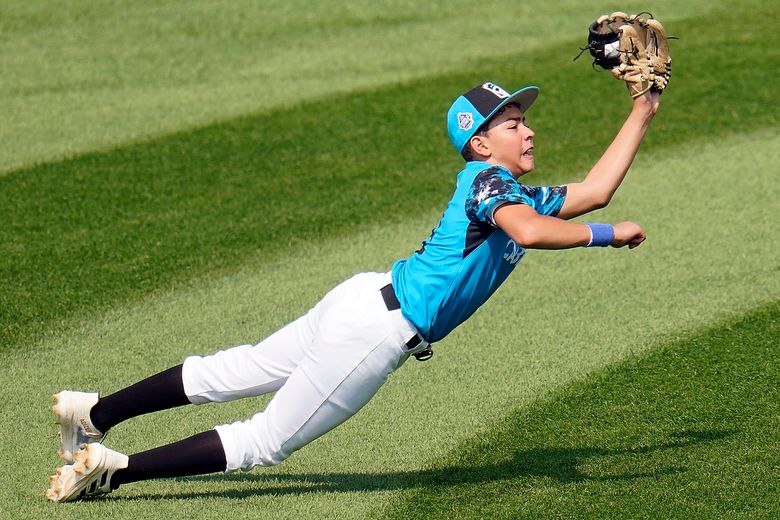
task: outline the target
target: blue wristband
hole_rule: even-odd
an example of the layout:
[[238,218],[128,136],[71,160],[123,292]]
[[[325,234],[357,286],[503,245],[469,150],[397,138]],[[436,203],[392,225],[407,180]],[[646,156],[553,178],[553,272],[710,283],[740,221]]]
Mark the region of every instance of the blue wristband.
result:
[[606,247],[611,245],[614,239],[614,229],[612,225],[600,223],[589,223],[591,222],[585,224],[590,228],[591,234],[591,239],[586,247]]

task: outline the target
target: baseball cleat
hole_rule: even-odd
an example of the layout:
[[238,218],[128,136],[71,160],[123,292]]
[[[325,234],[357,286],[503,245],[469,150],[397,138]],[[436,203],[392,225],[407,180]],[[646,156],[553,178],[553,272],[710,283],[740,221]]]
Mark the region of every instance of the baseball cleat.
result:
[[49,478],[49,487],[45,494],[47,499],[53,502],[64,502],[93,497],[111,492],[111,479],[115,472],[128,466],[128,456],[109,449],[99,443],[88,444],[75,454],[73,464],[63,466],[57,469],[55,474]]
[[82,445],[99,442],[103,439],[104,434],[95,428],[90,417],[90,410],[97,403],[99,398],[97,393],[88,393],[68,391],[63,391],[52,396],[55,403],[52,407],[52,411],[57,417],[54,423],[59,425],[59,434],[61,442],[61,446],[58,453],[60,457],[69,463],[73,463],[75,454]]

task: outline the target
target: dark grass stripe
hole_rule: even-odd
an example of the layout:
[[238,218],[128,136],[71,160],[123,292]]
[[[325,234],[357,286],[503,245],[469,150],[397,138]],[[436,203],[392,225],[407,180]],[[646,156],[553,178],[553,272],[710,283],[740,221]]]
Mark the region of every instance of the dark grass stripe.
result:
[[398,505],[385,516],[394,518],[776,518],[779,510],[780,435],[776,424],[780,413],[780,372],[777,367],[780,332],[780,303],[776,302],[749,313],[738,321],[724,324],[659,349],[647,358],[629,361],[561,391],[549,400],[512,414],[494,428],[483,433],[425,471],[376,477],[385,487],[403,489]]
[[[444,136],[443,119],[451,98],[480,80],[489,78],[511,87],[526,81],[542,85],[543,97],[528,117],[537,131],[541,173],[533,182],[564,181],[587,168],[615,131],[628,104],[620,86],[605,74],[592,74],[584,62],[570,63],[578,42],[542,51],[464,67],[463,73],[311,103],[255,117],[249,117],[103,153],[95,153],[10,174],[0,179],[0,350],[29,344],[47,327],[67,325],[68,317],[84,314],[114,302],[127,300],[240,265],[250,256],[273,255],[313,238],[349,234],[365,224],[401,220],[432,207],[441,207],[451,191],[453,175],[461,164]],[[674,146],[704,135],[715,136],[776,124],[778,112],[773,68],[765,66],[765,48],[777,39],[769,11],[744,17],[715,15],[685,22],[690,34],[676,44],[675,77],[648,146]],[[716,75],[713,71],[751,70],[750,81],[746,75]],[[410,237],[410,250],[424,237]],[[720,53],[719,44],[728,44],[729,53]]]

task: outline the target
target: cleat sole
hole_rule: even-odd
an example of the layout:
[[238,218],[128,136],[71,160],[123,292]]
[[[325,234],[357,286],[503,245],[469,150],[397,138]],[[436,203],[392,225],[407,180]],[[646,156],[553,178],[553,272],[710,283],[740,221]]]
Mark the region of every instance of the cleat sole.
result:
[[119,469],[127,468],[128,462],[128,456],[112,451],[97,443],[91,443],[78,451],[75,455],[73,464],[63,466],[55,470],[57,474],[49,478],[49,487],[45,494],[48,499],[53,502],[65,502],[86,499],[111,492],[110,483],[111,476]]

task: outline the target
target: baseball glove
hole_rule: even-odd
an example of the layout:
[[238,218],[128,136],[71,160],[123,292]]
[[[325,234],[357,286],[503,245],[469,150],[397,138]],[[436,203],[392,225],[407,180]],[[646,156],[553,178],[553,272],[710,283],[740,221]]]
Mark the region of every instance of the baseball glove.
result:
[[671,60],[666,32],[661,23],[653,18],[641,18],[642,13],[631,15],[621,12],[615,12],[610,15],[603,15],[589,26],[588,44],[581,51],[589,50],[594,59],[593,65],[610,70],[615,77],[626,82],[630,95],[635,99],[651,89],[661,92],[667,87],[671,73]]

